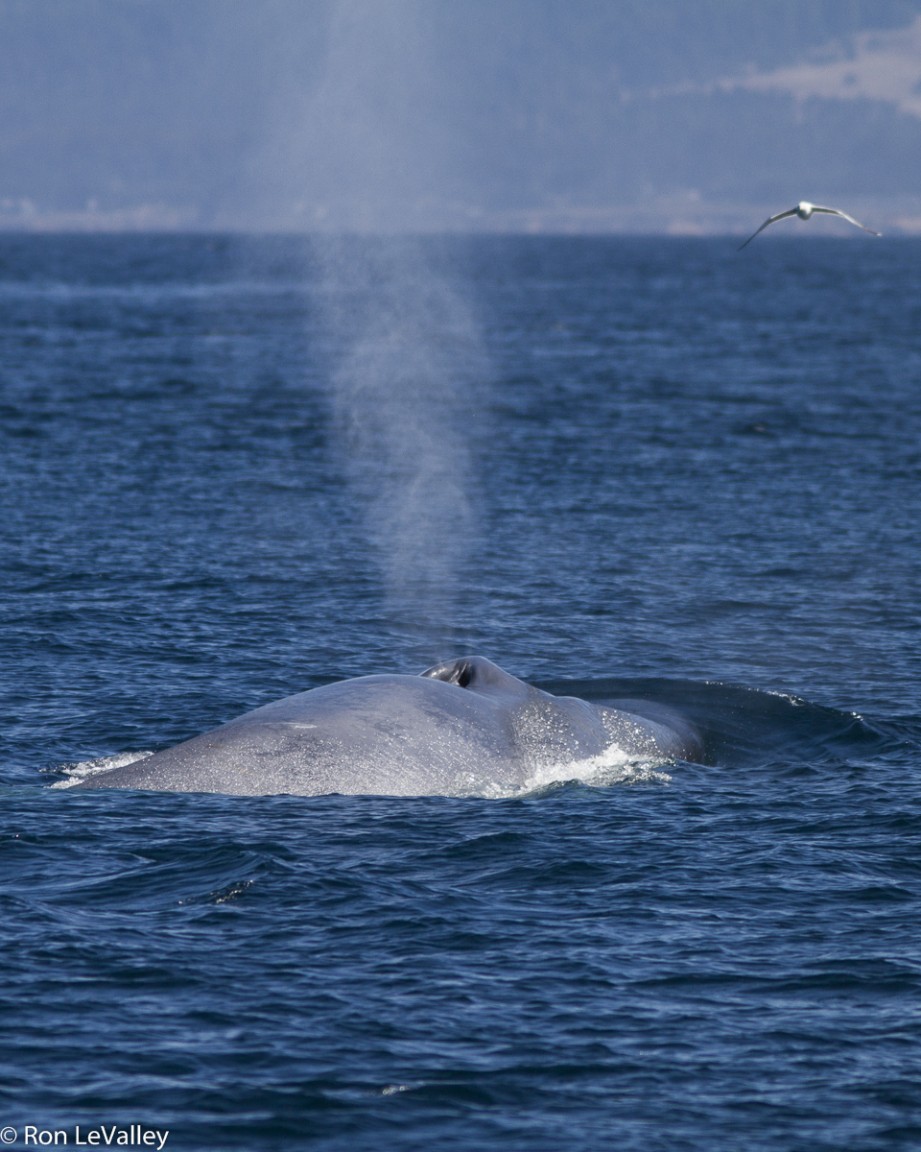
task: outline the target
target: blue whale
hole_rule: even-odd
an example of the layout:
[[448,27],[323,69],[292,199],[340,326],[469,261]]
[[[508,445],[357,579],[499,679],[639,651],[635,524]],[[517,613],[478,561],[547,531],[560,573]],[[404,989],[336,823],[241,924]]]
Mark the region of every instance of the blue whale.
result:
[[556,696],[527,684],[482,657],[464,657],[430,668],[419,675],[371,675],[325,685],[266,705],[178,745],[136,761],[93,774],[73,787],[239,794],[443,796],[507,795],[580,774],[577,766],[598,759],[651,762],[699,758],[702,745],[692,725],[671,708],[649,702],[619,701],[604,707],[574,697]]

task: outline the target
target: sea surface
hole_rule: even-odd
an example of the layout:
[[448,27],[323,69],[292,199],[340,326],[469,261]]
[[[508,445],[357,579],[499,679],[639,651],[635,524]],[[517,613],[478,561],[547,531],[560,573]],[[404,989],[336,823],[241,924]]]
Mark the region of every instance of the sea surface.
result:
[[[0,703],[0,1142],[16,1147],[160,1140],[167,1149],[501,1152],[891,1150],[921,1147],[921,242],[839,235],[831,224],[772,233],[738,254],[733,238],[306,239],[203,236],[0,236]],[[644,764],[614,780],[557,779],[521,795],[492,797],[262,797],[67,790],[69,777],[175,743],[266,702],[347,676],[421,669],[463,653],[479,653],[534,684],[599,701],[628,689],[684,708],[705,737],[707,763]]]

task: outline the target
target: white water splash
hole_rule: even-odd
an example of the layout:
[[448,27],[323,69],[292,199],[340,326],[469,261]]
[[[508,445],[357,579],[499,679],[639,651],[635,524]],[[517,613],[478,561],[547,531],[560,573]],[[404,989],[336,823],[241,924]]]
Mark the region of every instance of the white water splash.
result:
[[493,799],[511,798],[540,793],[559,786],[574,783],[600,788],[629,785],[654,784],[658,785],[669,784],[672,779],[661,760],[637,760],[616,747],[612,747],[597,755],[575,761],[543,765],[535,769],[523,783],[513,788],[496,786],[480,793],[484,798]]
[[55,771],[61,771],[65,778],[52,784],[51,788],[62,789],[70,788],[93,776],[112,769],[121,767],[147,758],[154,753],[147,751],[133,751],[120,753],[65,765]]

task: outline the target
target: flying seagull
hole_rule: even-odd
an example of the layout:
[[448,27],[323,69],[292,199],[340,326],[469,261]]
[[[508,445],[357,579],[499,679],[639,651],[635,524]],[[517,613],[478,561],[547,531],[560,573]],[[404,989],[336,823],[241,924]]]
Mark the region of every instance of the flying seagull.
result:
[[796,207],[769,217],[738,249],[739,252],[746,246],[761,232],[771,224],[788,217],[797,216],[802,220],[808,220],[815,213],[823,213],[839,216],[854,225],[875,236],[882,235],[863,225],[851,216],[839,209],[815,205],[803,200]]

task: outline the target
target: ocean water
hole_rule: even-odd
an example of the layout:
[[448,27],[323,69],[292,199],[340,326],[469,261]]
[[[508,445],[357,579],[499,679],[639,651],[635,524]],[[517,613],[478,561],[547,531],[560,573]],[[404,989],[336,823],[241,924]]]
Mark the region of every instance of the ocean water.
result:
[[[768,235],[739,255],[732,239],[483,238],[421,241],[198,237],[0,237],[0,446],[3,752],[0,768],[0,1142],[19,1147],[162,1140],[167,1149],[483,1150],[911,1149],[921,1145],[921,568],[921,244],[814,234]],[[509,798],[265,797],[70,791],[53,787],[78,766],[168,746],[267,701],[350,675],[419,671],[436,660],[476,651],[541,686],[598,700],[629,691],[684,708],[706,737],[707,763],[650,765],[607,781],[567,781]]]

